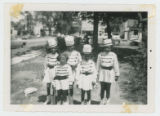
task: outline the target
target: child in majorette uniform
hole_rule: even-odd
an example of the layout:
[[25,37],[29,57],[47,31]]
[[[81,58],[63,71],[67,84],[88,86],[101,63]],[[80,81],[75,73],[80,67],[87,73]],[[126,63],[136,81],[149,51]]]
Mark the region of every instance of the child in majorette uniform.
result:
[[[100,80],[101,90],[101,104],[104,104],[102,105],[109,103],[110,99],[110,91],[111,83],[118,80],[120,74],[119,71],[119,65],[118,61],[117,56],[114,52],[111,51],[112,41],[111,39],[105,39],[103,42],[102,48],[103,46],[103,51],[98,54],[97,64],[98,78],[99,82]],[[104,97],[104,94],[106,90],[106,97]]]
[[43,81],[46,85],[47,89],[47,98],[45,103],[43,104],[48,104],[55,101],[51,101],[55,99],[51,99],[53,98],[55,93],[54,93],[52,93],[53,95],[51,98],[51,89],[52,87],[53,91],[54,92],[54,85],[52,86],[51,82],[52,82],[50,74],[51,69],[53,69],[58,63],[57,56],[58,58],[57,47],[57,42],[56,38],[52,38],[48,40],[47,43],[47,54],[45,58],[44,67],[45,68],[44,73],[44,77]]
[[57,104],[62,104],[66,105],[70,103],[68,103],[68,98],[69,84],[72,80],[72,70],[70,65],[66,63],[68,62],[67,61],[68,57],[67,54],[63,53],[61,54],[60,54],[59,58],[58,58],[60,62],[60,64],[56,65],[52,71],[51,76],[52,74],[52,79],[55,83],[56,90],[58,95],[57,96]]
[[[91,58],[92,49],[91,45],[87,44],[85,44],[83,48],[83,55],[82,60],[78,66],[77,68],[76,77],[78,86],[81,90],[81,100],[82,104],[90,104],[91,96],[91,91],[96,84],[97,73],[95,64],[93,60]],[[85,95],[87,92],[87,99],[85,99]]]
[[71,105],[73,102],[73,86],[75,81],[75,77],[77,69],[77,66],[80,62],[82,60],[81,55],[79,52],[74,49],[74,43],[75,45],[74,38],[75,37],[67,35],[65,38],[65,42],[67,49],[65,52],[68,56],[68,61],[67,62],[72,68],[72,72],[73,76],[72,81],[70,84],[70,85],[69,97],[70,95],[69,99]]

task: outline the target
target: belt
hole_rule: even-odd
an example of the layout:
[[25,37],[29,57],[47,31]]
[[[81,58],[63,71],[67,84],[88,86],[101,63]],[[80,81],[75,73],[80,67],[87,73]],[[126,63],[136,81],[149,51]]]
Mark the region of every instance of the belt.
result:
[[101,66],[102,69],[108,70],[112,70],[114,68],[112,66],[108,67]]
[[90,73],[82,73],[82,74],[87,76],[92,74]]
[[77,65],[71,65],[73,71],[74,70],[77,68]]
[[48,65],[48,66],[50,69],[55,67],[52,65]]
[[56,80],[63,80],[68,78],[68,76],[57,76],[53,79]]

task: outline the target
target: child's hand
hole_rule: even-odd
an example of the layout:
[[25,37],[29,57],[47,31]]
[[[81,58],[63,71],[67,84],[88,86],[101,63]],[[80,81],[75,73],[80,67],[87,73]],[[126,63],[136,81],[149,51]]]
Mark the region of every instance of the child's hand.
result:
[[70,80],[69,85],[72,85],[73,82],[71,81]]
[[76,78],[75,83],[77,89],[78,87],[78,80]]
[[72,89],[73,87],[73,85],[69,85],[69,89]]
[[92,83],[94,89],[95,88],[96,88],[98,84],[95,82]]
[[55,82],[53,81],[51,82],[52,86],[56,87],[55,86]]
[[92,85],[95,86],[96,84],[96,82],[92,82]]
[[97,75],[97,79],[96,79],[98,82],[99,78],[99,72]]
[[80,85],[76,84],[76,88],[79,88],[79,86]]
[[115,81],[118,81],[119,77],[120,76],[116,76],[115,79]]

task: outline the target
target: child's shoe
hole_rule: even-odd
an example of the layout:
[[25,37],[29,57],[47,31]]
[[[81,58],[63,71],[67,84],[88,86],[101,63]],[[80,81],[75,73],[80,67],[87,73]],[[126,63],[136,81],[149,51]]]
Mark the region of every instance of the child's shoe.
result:
[[63,102],[63,105],[69,105],[69,103],[70,102],[67,101]]
[[103,106],[104,105],[108,104],[107,103],[107,98],[104,98]]
[[106,103],[109,104],[110,102],[110,98],[108,98]]
[[87,105],[90,105],[91,103],[90,99],[87,103]]
[[61,105],[61,101],[59,101],[61,100],[57,101],[57,105]]
[[87,100],[85,99],[84,101],[84,105],[87,105]]
[[100,103],[102,105],[104,105],[105,101],[105,99],[103,98]]
[[51,101],[51,97],[52,96],[48,95],[46,100],[44,104],[45,105],[49,104]]
[[69,104],[73,104],[73,97],[71,96],[69,96],[69,100],[68,98],[69,102]]
[[83,105],[85,105],[85,102],[83,101],[80,103]]

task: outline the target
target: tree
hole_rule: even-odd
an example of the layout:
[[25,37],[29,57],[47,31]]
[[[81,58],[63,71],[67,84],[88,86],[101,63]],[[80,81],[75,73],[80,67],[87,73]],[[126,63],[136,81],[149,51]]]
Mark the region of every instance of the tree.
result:
[[89,21],[89,19],[93,20],[93,29],[94,27],[93,32],[93,42],[95,50],[94,48],[95,52],[97,49],[97,45],[98,47],[97,43],[98,45],[98,27],[99,21],[103,21],[104,22],[102,23],[107,25],[106,33],[107,32],[110,39],[111,37],[111,27],[109,21],[109,14],[106,12],[80,12],[81,14],[82,19],[84,20],[88,19]]
[[44,11],[39,11],[34,13],[36,13],[36,19],[41,22],[47,27],[49,31],[49,35],[51,35],[51,29],[53,26],[56,30],[54,31],[59,32],[63,34],[68,34],[72,33],[72,28],[73,16],[76,14],[73,12],[60,12]]
[[36,11],[35,14],[35,20],[39,21],[40,22],[48,28],[49,34],[50,36],[52,33],[52,29],[51,31],[52,27],[54,27],[56,24],[55,19],[57,15],[56,12],[48,11]]
[[[99,16],[98,12],[94,12],[94,16],[93,21],[94,19],[94,24],[93,37],[93,43],[94,47],[97,48],[98,38],[98,28],[99,20]],[[95,49],[95,50],[96,50],[96,49]]]
[[73,12],[58,12],[56,15],[55,22],[56,20],[56,26],[55,24],[56,30],[56,31],[61,33],[64,34],[68,34],[72,33],[71,30],[72,32],[72,28],[73,16]]

